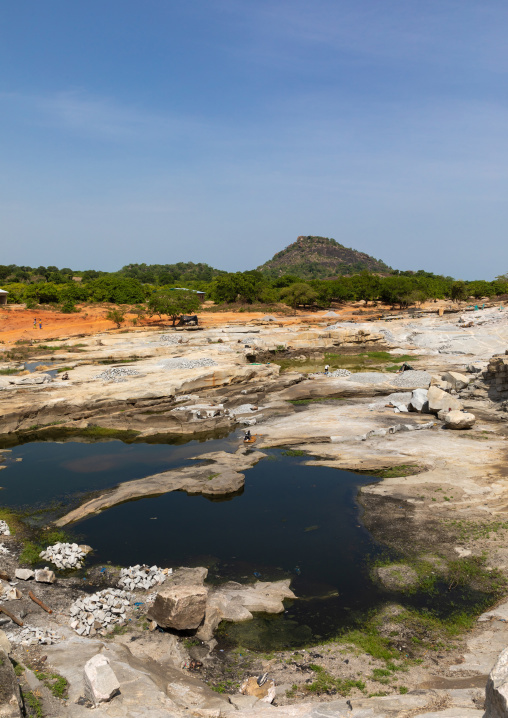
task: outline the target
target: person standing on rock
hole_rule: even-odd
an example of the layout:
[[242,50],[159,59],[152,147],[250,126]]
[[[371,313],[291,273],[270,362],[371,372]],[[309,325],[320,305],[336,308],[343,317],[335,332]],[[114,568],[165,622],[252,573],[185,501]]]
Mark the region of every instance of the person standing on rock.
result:
[[327,377],[329,374],[329,365],[327,365],[329,364],[325,365],[325,369],[324,373]]

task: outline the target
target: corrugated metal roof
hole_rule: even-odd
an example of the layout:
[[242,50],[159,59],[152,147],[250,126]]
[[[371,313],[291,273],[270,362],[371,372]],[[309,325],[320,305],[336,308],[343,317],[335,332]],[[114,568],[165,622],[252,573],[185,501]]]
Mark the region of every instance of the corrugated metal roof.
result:
[[3,294],[8,294],[8,292],[4,290],[0,289],[0,293]]

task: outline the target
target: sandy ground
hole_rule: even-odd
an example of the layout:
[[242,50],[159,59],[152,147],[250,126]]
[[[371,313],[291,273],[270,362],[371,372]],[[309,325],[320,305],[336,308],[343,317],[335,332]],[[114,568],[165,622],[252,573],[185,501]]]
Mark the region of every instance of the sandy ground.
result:
[[[123,331],[127,328],[133,330],[136,326],[140,328],[172,326],[169,320],[161,321],[158,317],[146,318],[134,325],[136,314],[128,312],[122,329],[118,330],[112,322],[106,318],[106,313],[115,305],[92,305],[79,305],[80,312],[65,314],[52,308],[25,309],[24,305],[9,305],[0,308],[0,342],[7,346],[19,340],[47,341],[53,339],[91,335],[105,331],[112,332]],[[314,312],[299,310],[294,314],[280,313],[267,308],[266,312],[232,311],[205,311],[198,314],[200,325],[206,328],[230,324],[244,324],[254,321],[262,321],[265,316],[275,317],[276,322],[285,326],[304,324],[317,324],[324,321],[332,322],[335,318],[325,316],[330,310],[337,314],[337,321],[363,321],[377,317],[390,312],[390,307],[382,305],[365,307],[363,301],[345,305],[341,307]],[[438,306],[449,306],[447,302],[430,302],[422,306],[422,310],[437,312]],[[37,320],[35,328],[33,320]]]

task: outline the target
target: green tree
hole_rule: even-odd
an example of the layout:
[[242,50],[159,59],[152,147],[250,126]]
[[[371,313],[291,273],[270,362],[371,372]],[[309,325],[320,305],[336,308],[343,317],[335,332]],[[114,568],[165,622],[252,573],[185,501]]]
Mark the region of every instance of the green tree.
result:
[[148,301],[148,306],[151,317],[156,313],[159,317],[166,316],[171,317],[174,327],[176,322],[182,315],[195,313],[200,307],[201,303],[196,293],[191,291],[164,288],[153,292]]
[[121,324],[125,321],[125,315],[123,311],[118,309],[110,309],[106,315],[106,319],[116,324],[117,328],[120,328]]
[[317,298],[317,293],[308,283],[297,283],[285,288],[281,292],[281,297],[282,301],[292,307],[296,310],[297,306],[313,304]]
[[453,301],[459,302],[464,300],[467,298],[468,294],[466,285],[464,281],[454,281],[451,287],[451,297]]

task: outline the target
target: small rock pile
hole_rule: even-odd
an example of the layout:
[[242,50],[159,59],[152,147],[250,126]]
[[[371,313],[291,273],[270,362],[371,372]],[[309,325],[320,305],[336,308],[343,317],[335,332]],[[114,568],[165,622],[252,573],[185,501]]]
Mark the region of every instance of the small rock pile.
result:
[[2,543],[0,543],[0,555],[6,555],[10,553],[10,552],[6,546]]
[[180,369],[207,368],[205,367],[217,366],[217,362],[210,358],[206,358],[191,360],[180,358],[173,358],[165,360],[158,365],[159,367],[167,370]]
[[333,372],[329,372],[328,376],[335,377],[348,377],[353,373],[346,369],[339,369],[341,368],[334,370]]
[[11,643],[25,646],[40,645],[50,645],[60,640],[60,636],[54,631],[28,626],[24,626],[21,631],[14,633],[6,633],[7,638]]
[[70,610],[71,621],[70,626],[81,636],[105,635],[108,627],[117,624],[123,624],[126,617],[126,609],[129,604],[128,593],[119,589],[108,588],[88,596],[84,596],[73,603]]
[[10,535],[10,530],[8,525],[5,521],[1,520],[0,521],[0,535]]
[[39,554],[40,557],[51,562],[60,569],[68,569],[81,567],[84,559],[87,552],[75,543],[58,543],[49,546]]
[[125,367],[110,367],[102,372],[95,376],[94,379],[108,380],[114,382],[119,382],[126,381],[125,376],[131,376],[138,375],[141,373],[134,369],[129,368]]
[[155,565],[151,567],[140,564],[126,568],[121,569],[118,584],[124,588],[131,590],[149,589],[156,585],[160,585],[166,580],[167,576],[172,574],[173,569],[161,569]]
[[160,343],[166,345],[176,345],[182,342],[182,338],[180,336],[172,334],[162,334],[164,335],[160,335],[159,340]]
[[424,387],[429,387],[431,380],[431,376],[428,372],[420,370],[409,370],[395,376],[391,383],[396,386],[408,388],[417,386]]

